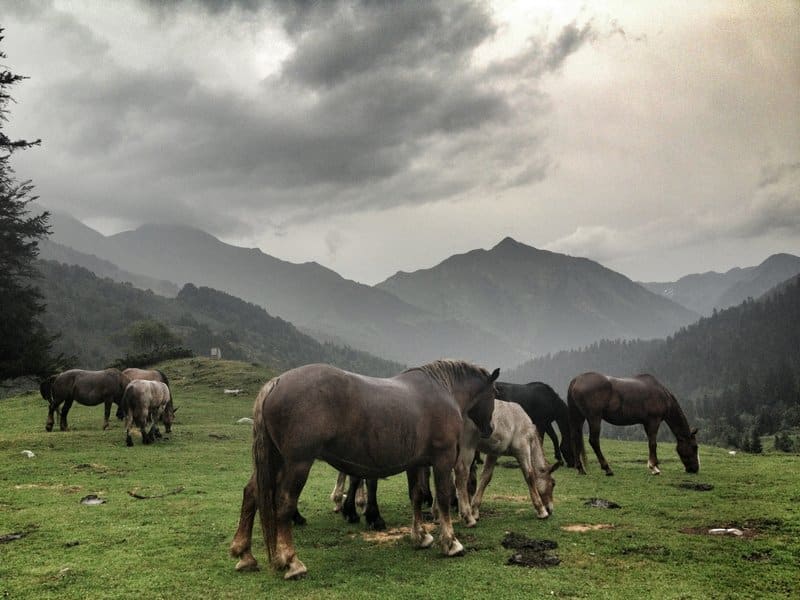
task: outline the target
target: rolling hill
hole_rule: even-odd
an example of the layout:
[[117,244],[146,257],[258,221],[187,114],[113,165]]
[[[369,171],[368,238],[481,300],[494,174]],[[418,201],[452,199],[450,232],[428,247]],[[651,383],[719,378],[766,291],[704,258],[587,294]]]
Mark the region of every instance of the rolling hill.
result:
[[55,351],[75,356],[81,368],[101,368],[125,354],[129,344],[127,332],[131,324],[139,320],[151,319],[163,322],[190,348],[200,355],[206,355],[212,346],[221,347],[225,358],[261,362],[279,371],[316,361],[330,363],[345,369],[378,376],[394,375],[405,367],[401,364],[387,361],[357,350],[328,343],[323,344],[296,329],[292,324],[268,314],[264,309],[222,292],[187,284],[175,298],[168,298],[105,278],[100,278],[83,267],[60,264],[53,261],[38,261],[37,265],[44,278],[39,282],[47,308],[42,320],[50,332],[62,334],[55,342]]

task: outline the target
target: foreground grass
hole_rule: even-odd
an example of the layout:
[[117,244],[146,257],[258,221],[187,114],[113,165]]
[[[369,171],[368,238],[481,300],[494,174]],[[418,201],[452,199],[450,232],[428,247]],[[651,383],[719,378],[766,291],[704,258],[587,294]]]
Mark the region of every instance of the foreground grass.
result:
[[[287,583],[269,569],[256,573],[237,574],[226,551],[237,523],[242,488],[250,473],[250,427],[235,422],[249,414],[257,388],[273,373],[248,364],[190,359],[161,365],[170,376],[179,410],[171,439],[153,446],[125,448],[121,425],[101,431],[102,409],[75,406],[70,414],[71,432],[45,433],[46,404],[36,393],[0,401],[0,535],[22,531],[26,536],[0,545],[0,593],[10,598],[79,598],[130,597],[239,598],[276,594],[288,598],[390,597],[395,598],[482,598],[560,597],[575,598],[796,598],[800,592],[800,455],[731,456],[723,449],[701,446],[701,474],[686,476],[671,444],[661,444],[662,477],[647,474],[645,443],[602,441],[616,476],[604,477],[592,458],[588,477],[564,469],[556,472],[556,513],[545,522],[535,519],[518,469],[498,468],[484,500],[481,522],[472,531],[456,525],[457,534],[468,550],[464,558],[444,559],[436,549],[414,550],[406,538],[378,542],[365,535],[364,525],[349,525],[332,512],[328,498],[335,472],[323,463],[315,464],[299,505],[310,524],[294,530],[298,552],[310,571],[307,579]],[[506,531],[557,541],[560,565],[546,569],[529,569],[505,564],[512,553],[499,544]],[[381,512],[390,528],[405,527],[411,522],[403,475],[380,482]],[[747,530],[743,538],[710,536],[704,533],[713,526],[736,526]],[[585,506],[590,497],[603,497],[623,506],[615,511]],[[107,500],[100,506],[81,506],[80,498],[93,493]],[[711,491],[695,491],[678,487],[683,482],[713,484]],[[562,529],[575,524],[608,526],[580,533]],[[257,530],[255,554],[265,564],[265,552]],[[243,388],[241,396],[223,395],[223,388]],[[163,497],[135,499],[130,493]],[[23,450],[35,452],[35,458],[25,458]]]

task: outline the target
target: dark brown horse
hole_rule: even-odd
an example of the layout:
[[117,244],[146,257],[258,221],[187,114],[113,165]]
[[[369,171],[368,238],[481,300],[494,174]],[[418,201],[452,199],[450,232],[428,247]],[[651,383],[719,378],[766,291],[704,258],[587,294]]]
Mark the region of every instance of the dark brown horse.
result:
[[309,365],[291,370],[268,382],[260,391],[254,404],[253,445],[256,505],[246,511],[248,490],[246,486],[239,525],[230,552],[241,559],[237,568],[255,567],[256,562],[252,555],[250,533],[254,508],[258,510],[269,557],[276,568],[286,570],[285,579],[304,575],[307,570],[296,554],[292,538],[291,521],[296,512],[298,499],[315,459],[321,458],[337,469],[365,479],[377,479],[405,471],[413,491],[413,512],[412,539],[416,546],[427,549],[433,542],[433,537],[422,528],[422,481],[424,466],[432,465],[440,514],[440,543],[445,556],[461,555],[465,549],[455,537],[449,511],[453,488],[451,473],[457,459],[463,420],[469,415],[483,436],[490,435],[495,390],[493,384],[499,374],[499,368],[490,375],[485,369],[460,361],[436,361],[387,379],[373,378],[347,372],[328,365]]
[[649,439],[649,456],[648,465],[654,475],[660,473],[656,451],[656,439],[661,422],[665,421],[676,438],[678,454],[688,473],[697,473],[699,469],[698,446],[696,439],[697,429],[690,429],[688,422],[674,395],[651,375],[644,374],[629,378],[618,378],[592,372],[576,376],[570,383],[568,393],[568,404],[573,452],[577,470],[584,475],[586,459],[582,430],[585,419],[589,425],[589,441],[606,475],[614,475],[601,451],[599,443],[601,420],[620,426],[642,424]]
[[54,424],[54,413],[59,413],[59,406],[64,405],[60,412],[60,429],[65,432],[68,428],[67,415],[74,401],[87,406],[96,406],[104,403],[104,429],[108,429],[110,412],[112,403],[120,404],[125,388],[130,380],[117,369],[108,369],[101,371],[88,371],[77,369],[71,369],[42,382],[40,389],[41,394],[49,403],[49,409],[46,430],[52,431]]

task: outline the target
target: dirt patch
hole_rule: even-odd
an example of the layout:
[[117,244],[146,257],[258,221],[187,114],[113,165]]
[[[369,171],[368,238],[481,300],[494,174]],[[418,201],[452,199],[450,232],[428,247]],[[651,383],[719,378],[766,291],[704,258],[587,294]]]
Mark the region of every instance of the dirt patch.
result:
[[[529,501],[529,496],[519,495],[508,495],[494,494],[489,497],[493,500],[497,500],[515,502],[519,502],[523,503]],[[484,511],[481,507],[481,514],[484,514]]]
[[558,546],[557,542],[550,540],[542,539],[542,540],[530,538],[526,536],[512,532],[507,532],[500,544],[506,548],[514,549],[515,551],[508,560],[506,564],[519,566],[545,568],[558,565],[561,561],[559,557],[553,552]]
[[749,539],[757,536],[767,531],[776,531],[781,529],[784,524],[782,520],[773,518],[755,518],[741,521],[725,522],[708,525],[682,528],[679,532],[700,535],[707,535],[723,537],[735,537]]
[[[411,527],[404,527],[393,528],[383,531],[374,531],[364,532],[360,535],[364,541],[380,544],[395,543],[405,537],[411,535]],[[423,528],[427,533],[431,533],[435,528],[433,524],[423,524]]]
[[560,526],[562,530],[570,532],[579,532],[581,533],[591,531],[599,530],[614,529],[614,526],[611,524],[573,524],[571,525]]
[[211,438],[221,440],[228,440],[232,439],[232,436],[226,434],[216,433],[210,433],[207,435]]
[[76,493],[82,490],[82,486],[59,484],[20,484],[14,486],[14,489],[20,490],[27,489],[38,489],[59,490],[65,493]]
[[515,469],[519,469],[519,464],[515,461],[506,460],[504,461],[498,461],[497,465],[503,468]]
[[0,534],[0,544],[7,543],[21,539],[25,537],[34,531],[38,529],[38,525],[30,524],[23,530],[5,534]]
[[683,482],[676,485],[678,488],[697,491],[709,491],[714,489],[713,484],[703,483],[687,482]]
[[597,508],[614,509],[620,509],[622,506],[612,501],[600,498],[589,498],[584,504],[584,505]]

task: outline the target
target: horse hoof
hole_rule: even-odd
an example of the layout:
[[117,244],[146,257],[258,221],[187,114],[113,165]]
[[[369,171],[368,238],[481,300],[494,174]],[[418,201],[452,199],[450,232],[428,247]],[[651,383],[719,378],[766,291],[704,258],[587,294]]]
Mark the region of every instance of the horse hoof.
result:
[[610,470],[606,471],[606,476],[610,476],[609,477],[614,475],[614,473]]
[[129,440],[126,440],[126,446],[128,447],[132,447],[134,445],[132,440],[131,439],[127,439]]
[[284,575],[284,579],[288,580],[293,579],[298,579],[303,576],[307,574],[307,569],[303,563],[298,559],[294,558],[289,565],[287,572]]
[[355,524],[359,523],[360,521],[360,516],[357,514],[353,514],[351,515],[344,515],[344,516],[348,523]]
[[368,527],[373,530],[378,531],[382,531],[386,530],[386,525],[385,521],[381,518],[376,519],[368,522]]
[[425,533],[421,539],[418,546],[421,549],[429,548],[433,544],[434,540],[433,536],[429,533]]
[[545,519],[549,518],[550,515],[548,511],[547,513],[547,510],[545,510],[542,512],[537,513],[537,518],[540,519]]
[[454,540],[447,551],[444,553],[449,557],[462,556],[465,554],[465,550],[462,544],[458,540]]
[[260,568],[255,558],[251,555],[249,556],[245,556],[240,559],[235,566],[235,570],[239,572],[246,572],[259,571]]
[[45,429],[46,429],[47,432],[52,432],[53,428],[53,425],[46,425]]
[[464,525],[465,527],[470,528],[474,528],[477,524],[477,520],[474,518],[469,519],[465,520]]

